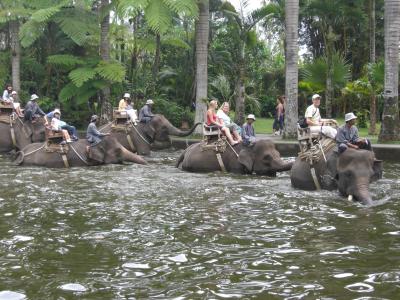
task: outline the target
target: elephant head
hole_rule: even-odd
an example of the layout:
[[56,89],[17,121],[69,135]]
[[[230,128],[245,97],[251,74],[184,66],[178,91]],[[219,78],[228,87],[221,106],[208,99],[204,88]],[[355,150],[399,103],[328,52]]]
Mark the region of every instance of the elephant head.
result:
[[110,164],[120,163],[125,162],[132,162],[140,164],[147,164],[147,162],[141,157],[129,151],[124,147],[120,144],[116,138],[111,136],[107,136],[103,138],[102,142],[95,146],[90,148],[90,156],[89,154],[90,159],[99,163]]
[[258,175],[276,176],[277,172],[287,171],[291,169],[293,163],[285,163],[281,158],[279,153],[276,149],[272,141],[268,140],[260,140],[255,143],[253,147],[243,147],[239,154],[238,160],[244,167],[249,174],[254,172]]
[[382,177],[382,161],[376,160],[373,152],[365,150],[356,150],[348,148],[344,153],[339,155],[337,163],[337,169],[338,187],[341,194],[347,197],[348,196],[352,197],[356,200],[368,205],[372,203],[372,201],[369,190],[369,186],[370,182],[377,180]]

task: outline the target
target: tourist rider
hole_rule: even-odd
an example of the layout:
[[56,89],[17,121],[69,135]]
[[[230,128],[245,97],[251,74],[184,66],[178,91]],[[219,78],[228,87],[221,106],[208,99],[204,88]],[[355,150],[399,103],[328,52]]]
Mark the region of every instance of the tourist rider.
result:
[[96,123],[98,119],[98,117],[97,115],[93,115],[91,118],[90,123],[88,126],[86,136],[88,143],[89,141],[90,146],[94,146],[98,144],[102,141],[103,137],[109,135],[109,133],[101,133],[97,128]]
[[24,119],[28,121],[32,121],[39,116],[40,116],[44,117],[45,123],[45,125],[48,125],[48,121],[47,120],[46,115],[37,103],[37,99],[39,99],[39,98],[36,94],[32,94],[29,102],[26,104],[24,112]]
[[128,105],[128,100],[130,100],[130,95],[129,93],[125,93],[123,96],[123,98],[119,101],[118,110],[120,111],[124,111]]
[[321,96],[315,93],[312,97],[313,104],[308,107],[305,113],[305,117],[311,133],[317,133],[321,132],[328,137],[335,139],[337,133],[336,129],[330,126],[327,126],[327,122],[337,124],[336,120],[332,119],[322,119],[319,110]]
[[[59,124],[61,129],[64,129],[68,131],[68,133],[73,141],[79,140],[78,139],[77,131],[75,127],[66,123],[65,121],[59,120]],[[51,122],[54,116],[55,112],[59,112],[61,117],[61,113],[59,108],[55,108],[53,111],[49,112],[46,116],[49,121],[50,122]]]
[[228,102],[224,102],[220,107],[220,108],[217,112],[217,116],[223,123],[226,127],[228,127],[233,136],[234,140],[239,142],[243,141],[240,135],[241,128],[238,125],[233,122],[229,116],[229,113],[230,107]]
[[130,119],[130,121],[136,125],[137,119],[137,112],[134,108],[133,110],[133,104],[131,99],[128,99],[127,104],[126,111]]
[[254,115],[255,114],[249,114],[247,117],[246,123],[243,125],[242,130],[242,134],[243,144],[247,146],[253,146],[256,141],[255,133],[254,129],[253,124],[256,119]]
[[371,141],[365,138],[360,138],[358,134],[358,129],[355,125],[357,117],[355,116],[353,112],[345,114],[345,125],[341,126],[338,131],[336,138],[337,146],[338,144],[339,153],[345,152],[348,148],[359,149],[363,149],[372,151]]
[[139,114],[139,121],[143,123],[147,123],[151,121],[154,116],[154,115],[151,110],[152,110],[152,106],[154,103],[152,99],[148,99],[146,102],[146,104],[140,109]]
[[55,109],[53,113],[53,116],[51,120],[51,130],[56,131],[61,131],[64,139],[60,144],[70,143],[72,142],[69,134],[67,130],[66,129],[62,129],[61,125],[61,121],[60,118],[61,114],[60,110],[56,109]]
[[19,104],[18,99],[17,93],[16,91],[12,91],[8,99],[4,99],[2,100],[6,103],[10,103],[12,104],[14,109],[19,117],[23,117],[24,116],[21,110],[20,103]]
[[7,84],[5,89],[3,93],[2,100],[5,102],[10,101],[11,94],[13,90],[13,88],[11,84]]

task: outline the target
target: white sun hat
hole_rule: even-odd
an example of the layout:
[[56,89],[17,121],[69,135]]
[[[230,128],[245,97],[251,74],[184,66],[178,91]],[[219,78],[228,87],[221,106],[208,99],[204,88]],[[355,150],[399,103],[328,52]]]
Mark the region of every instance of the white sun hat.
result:
[[54,109],[54,112],[52,113],[56,114],[57,113],[61,115],[61,113],[59,109]]
[[123,97],[124,98],[130,98],[130,94],[129,93],[125,93]]
[[352,121],[350,120],[357,119],[357,117],[353,114],[355,113],[351,112],[346,114],[345,115],[345,122]]
[[254,114],[249,114],[247,117],[247,119],[253,119],[255,122],[256,119]]
[[322,97],[318,94],[315,94],[312,96],[312,100],[319,98],[320,98]]
[[147,105],[154,104],[153,100],[152,99],[148,99],[146,102]]
[[32,94],[30,100],[33,101],[34,101],[39,98],[36,94]]

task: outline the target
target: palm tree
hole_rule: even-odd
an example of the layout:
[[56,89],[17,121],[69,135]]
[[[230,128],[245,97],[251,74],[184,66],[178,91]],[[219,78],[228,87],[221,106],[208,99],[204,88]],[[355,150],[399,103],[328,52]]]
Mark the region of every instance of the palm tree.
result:
[[400,0],[385,0],[384,9],[384,18],[385,54],[385,76],[384,99],[384,107],[382,117],[382,124],[379,136],[379,141],[390,141],[399,139],[399,110],[398,103],[399,61],[400,20]]
[[[110,21],[110,15],[108,10],[109,0],[101,0],[99,8],[100,24],[101,28],[100,37],[100,55],[103,61],[110,62],[110,43],[109,39]],[[112,107],[110,99],[111,94],[109,85],[102,89],[101,96],[101,119],[104,123],[108,123],[112,118]]]
[[292,138],[297,136],[298,105],[298,29],[299,7],[299,0],[286,0],[285,11],[286,52],[286,68],[285,72],[286,76],[285,89],[286,100],[285,105],[285,121],[284,138]]
[[[369,33],[370,39],[369,37],[370,47],[370,64],[375,64],[376,59],[375,42],[375,28],[376,24],[375,19],[375,0],[369,0]],[[369,134],[375,134],[376,128],[376,95],[373,91],[370,98],[370,121]],[[372,79],[369,80],[372,81]]]
[[[207,108],[205,101],[207,99],[208,89],[208,65],[207,61],[208,55],[209,22],[209,0],[200,0],[198,4],[199,8],[199,17],[196,23],[195,33],[196,53],[196,71],[195,75],[196,91],[196,102],[195,123],[205,121],[205,116]],[[202,129],[198,127],[196,133],[201,133]]]

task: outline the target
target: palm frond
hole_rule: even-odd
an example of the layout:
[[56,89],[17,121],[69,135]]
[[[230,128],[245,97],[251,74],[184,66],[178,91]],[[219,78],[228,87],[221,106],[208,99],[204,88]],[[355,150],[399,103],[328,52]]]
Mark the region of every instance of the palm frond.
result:
[[69,83],[63,87],[58,96],[61,101],[67,101],[73,98],[77,93],[77,86],[71,82]]
[[97,67],[95,68],[95,72],[97,72],[97,74],[103,78],[113,82],[122,82],[125,78],[125,71],[126,73],[125,67],[118,63],[112,63],[104,61],[101,61]]
[[162,0],[151,0],[145,9],[145,18],[147,22],[152,30],[157,33],[163,33],[171,26],[172,22],[172,16],[171,11]]
[[179,48],[188,49],[190,49],[190,46],[183,40],[179,38],[175,37],[168,37],[170,38],[163,39],[162,42],[164,44]]
[[42,34],[44,30],[44,25],[43,23],[39,23],[32,20],[29,20],[20,27],[19,36],[20,36],[21,44],[23,47],[27,47],[33,44]]
[[95,69],[91,68],[83,67],[82,68],[78,68],[70,72],[68,76],[77,87],[81,87],[85,82],[95,77],[97,73]]
[[197,17],[198,15],[198,6],[195,0],[165,0],[164,1],[169,8],[177,14],[180,15],[184,15],[190,17]]
[[149,2],[149,0],[117,0],[117,4],[116,5],[117,9],[117,13],[123,17],[135,17],[139,12],[144,10],[147,6]]
[[81,58],[72,55],[64,54],[62,55],[53,55],[48,57],[47,59],[47,63],[55,65],[62,66],[69,68],[72,68],[78,66],[76,65],[81,65],[85,63]]
[[57,6],[53,7],[50,7],[43,9],[38,10],[34,12],[31,16],[30,20],[40,23],[41,22],[45,22],[47,21],[53,16],[60,11],[61,7]]

